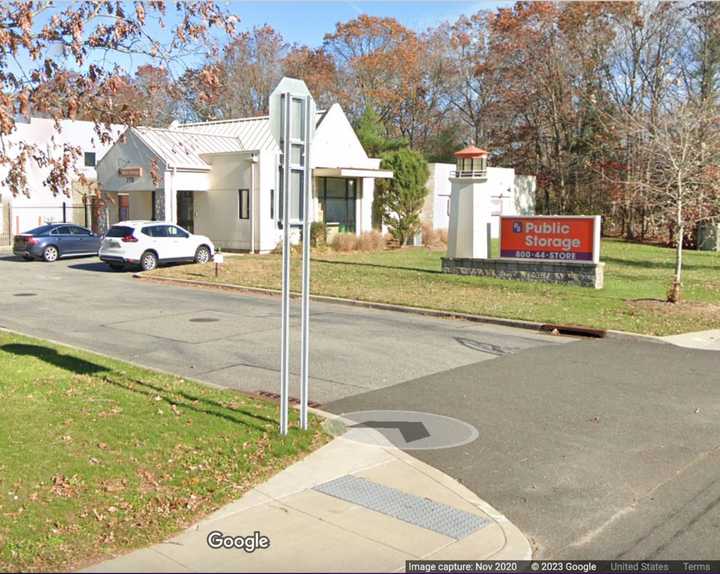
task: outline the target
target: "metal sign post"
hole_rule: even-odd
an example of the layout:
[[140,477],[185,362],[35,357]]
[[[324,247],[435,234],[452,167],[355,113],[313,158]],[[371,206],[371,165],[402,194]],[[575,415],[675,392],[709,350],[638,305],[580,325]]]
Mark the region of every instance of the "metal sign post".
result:
[[301,352],[300,409],[300,425],[307,430],[309,386],[309,320],[310,256],[310,238],[312,178],[312,167],[310,161],[310,148],[315,126],[315,104],[304,82],[284,77],[270,96],[270,122],[273,135],[280,146],[282,155],[281,171],[283,247],[282,270],[281,362],[280,387],[280,433],[284,435],[288,433],[290,322],[290,273],[291,269],[290,234],[292,225],[301,226],[303,247],[302,268]]
[[283,168],[282,172],[283,230],[282,289],[281,351],[280,414],[280,433],[285,436],[288,432],[289,372],[289,344],[290,298],[290,213],[291,181],[290,172],[288,168],[290,153],[290,130],[292,109],[291,104],[291,98],[289,93],[284,93],[281,99],[283,112]]
[[301,354],[300,424],[303,431],[308,429],[308,411],[309,363],[309,319],[310,269],[310,231],[311,209],[312,171],[310,156],[310,137],[314,123],[314,108],[311,95],[307,95],[305,99],[305,122],[304,131],[306,139],[306,145],[304,159],[303,225],[302,230],[303,243],[302,264]]

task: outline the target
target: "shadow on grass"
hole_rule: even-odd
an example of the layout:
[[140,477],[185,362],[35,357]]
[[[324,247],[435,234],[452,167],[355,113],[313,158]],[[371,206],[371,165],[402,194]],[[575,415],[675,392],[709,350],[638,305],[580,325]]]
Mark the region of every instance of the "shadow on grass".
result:
[[[1,346],[0,350],[20,356],[29,356],[37,358],[66,371],[77,374],[94,375],[101,380],[124,390],[150,397],[160,396],[162,400],[172,405],[196,412],[222,418],[234,423],[252,427],[262,431],[268,430],[266,426],[260,423],[277,423],[274,419],[257,414],[247,409],[233,408],[213,400],[193,395],[181,390],[171,390],[143,381],[129,377],[125,380],[116,380],[111,375],[113,369],[69,355],[60,354],[54,349],[37,345],[14,343],[9,343]],[[173,395],[183,397],[181,401],[174,399]],[[239,418],[223,411],[228,411],[244,418]],[[197,404],[203,404],[209,408],[203,408]]]
[[22,356],[31,356],[42,360],[61,369],[78,374],[94,374],[109,371],[106,367],[68,355],[59,354],[55,349],[35,345],[16,343],[10,343],[1,346],[0,349],[6,352]]
[[387,269],[406,271],[411,271],[435,274],[443,274],[442,270],[434,270],[425,268],[402,266],[372,263],[349,261],[328,260],[328,259],[313,258],[312,262],[325,263],[339,265],[359,266],[368,267]]
[[[675,261],[634,260],[603,256],[601,261],[608,263],[631,267],[637,267],[647,269],[652,269],[675,270]],[[685,262],[683,264],[683,270],[704,270],[720,272],[720,258],[718,258],[718,265],[707,265]]]
[[[261,423],[277,424],[277,420],[257,414],[245,409],[232,408],[212,400],[199,397],[180,391],[173,392],[147,382],[133,379],[127,381],[117,380],[107,376],[99,377],[105,382],[125,390],[149,397],[160,396],[162,400],[171,405],[198,413],[218,417],[233,423],[251,427],[261,431],[267,431],[267,426]],[[186,400],[180,401],[172,398],[173,394],[178,395]],[[222,411],[229,411],[245,418],[239,418]],[[194,403],[203,403],[210,408],[201,408]]]

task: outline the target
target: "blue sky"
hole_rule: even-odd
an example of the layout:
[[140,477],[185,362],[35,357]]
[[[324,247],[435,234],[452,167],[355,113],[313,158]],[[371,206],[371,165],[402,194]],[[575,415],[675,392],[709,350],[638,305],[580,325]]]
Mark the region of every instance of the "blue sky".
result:
[[463,14],[471,14],[481,9],[493,9],[501,5],[512,3],[497,1],[396,1],[392,2],[348,0],[342,1],[257,1],[232,0],[226,5],[241,18],[239,29],[246,29],[267,23],[280,32],[288,42],[319,46],[322,42],[324,34],[333,31],[337,22],[349,20],[363,13],[384,17],[389,16],[395,17],[404,25],[420,32],[445,20],[453,20]]
[[[295,1],[283,0],[218,0],[219,5],[239,17],[238,31],[268,24],[278,31],[288,43],[306,44],[314,48],[322,45],[324,34],[334,31],[336,23],[350,20],[363,13],[383,17],[394,17],[404,25],[419,32],[447,20],[453,21],[463,14],[472,14],[482,9],[491,10],[504,5],[512,5],[512,1],[500,0],[450,0],[444,1],[430,0],[410,1],[348,0],[342,1],[328,0]],[[136,55],[122,55],[116,52],[107,53],[101,51],[91,54],[86,64],[95,63],[105,67],[116,64],[132,75],[139,65],[152,62],[149,58]],[[148,28],[163,40],[175,21],[175,11],[169,6],[166,21],[167,27],[163,29],[153,20],[148,21]],[[202,53],[197,53],[184,59],[181,67],[198,65],[205,59]],[[26,54],[21,51],[18,60],[21,66],[29,68],[33,65]],[[47,55],[63,62],[62,53],[51,48]],[[37,20],[36,26],[40,27],[49,17],[49,12]],[[72,70],[77,68],[71,58],[64,61]],[[11,71],[20,73],[14,61],[9,61]],[[60,0],[58,8],[64,7],[64,0]]]

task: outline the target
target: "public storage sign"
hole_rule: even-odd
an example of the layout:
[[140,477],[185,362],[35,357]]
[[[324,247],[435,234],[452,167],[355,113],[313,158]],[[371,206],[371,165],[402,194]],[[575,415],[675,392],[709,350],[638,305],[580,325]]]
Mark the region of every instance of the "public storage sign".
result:
[[599,262],[600,242],[600,216],[500,216],[500,257],[512,258]]

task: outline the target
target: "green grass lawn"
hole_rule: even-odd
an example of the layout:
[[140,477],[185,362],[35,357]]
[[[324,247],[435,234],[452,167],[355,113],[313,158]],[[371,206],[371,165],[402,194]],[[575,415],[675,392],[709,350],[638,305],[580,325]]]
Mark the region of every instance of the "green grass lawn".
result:
[[294,427],[286,438],[277,435],[278,404],[227,390],[219,390],[88,353],[0,331],[0,571],[65,570],[90,563],[118,552],[157,542],[225,503],[240,497],[245,491],[327,440],[314,416],[306,433]]
[[[317,252],[313,257],[311,292],[318,294],[542,322],[571,324],[659,335],[664,335],[720,327],[720,254],[708,252],[685,251],[684,302],[675,305],[664,302],[673,275],[674,253],[672,249],[605,239],[602,245],[602,259],[606,264],[604,290],[595,290],[578,287],[442,274],[440,260],[445,251],[432,251],[425,248],[411,248],[370,253],[351,253]],[[280,288],[280,259],[278,255],[229,257],[219,277],[215,278],[212,264],[171,267],[156,270],[153,275],[261,287]],[[294,260],[293,287],[299,289],[300,263]]]

